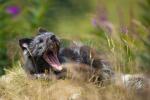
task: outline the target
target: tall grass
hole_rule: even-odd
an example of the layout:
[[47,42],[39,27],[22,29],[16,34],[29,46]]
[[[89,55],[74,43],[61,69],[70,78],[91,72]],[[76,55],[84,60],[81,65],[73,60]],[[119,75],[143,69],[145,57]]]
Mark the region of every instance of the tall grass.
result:
[[[3,100],[94,100],[104,100],[102,99],[109,100],[148,100],[149,96],[148,94],[148,90],[142,91],[144,92],[138,91],[140,94],[135,93],[135,91],[125,89],[122,85],[116,85],[112,84],[106,87],[100,87],[92,83],[72,79],[68,78],[61,80],[45,80],[41,79],[33,80],[28,78],[24,72],[24,71],[21,66],[20,61],[13,66],[17,66],[14,69],[10,70],[6,70],[7,74],[1,77],[0,80],[0,98]],[[82,77],[84,76],[79,76]]]

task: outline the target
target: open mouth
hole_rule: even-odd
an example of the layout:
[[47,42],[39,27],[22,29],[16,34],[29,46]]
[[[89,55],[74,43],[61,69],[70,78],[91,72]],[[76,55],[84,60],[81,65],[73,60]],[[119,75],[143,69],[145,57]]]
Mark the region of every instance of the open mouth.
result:
[[48,64],[52,66],[53,69],[57,71],[61,71],[62,69],[62,67],[57,56],[57,52],[51,51],[53,50],[49,50],[45,53],[44,53],[43,57]]

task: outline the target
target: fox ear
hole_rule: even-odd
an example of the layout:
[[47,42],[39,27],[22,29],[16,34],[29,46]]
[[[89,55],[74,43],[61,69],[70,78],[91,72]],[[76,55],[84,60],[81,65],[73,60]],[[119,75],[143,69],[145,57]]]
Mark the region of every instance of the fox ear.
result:
[[27,49],[29,44],[29,43],[33,40],[28,38],[24,38],[19,40],[19,44],[22,49],[23,50]]
[[38,34],[43,34],[41,33],[49,32],[45,29],[40,27],[39,29],[38,27]]

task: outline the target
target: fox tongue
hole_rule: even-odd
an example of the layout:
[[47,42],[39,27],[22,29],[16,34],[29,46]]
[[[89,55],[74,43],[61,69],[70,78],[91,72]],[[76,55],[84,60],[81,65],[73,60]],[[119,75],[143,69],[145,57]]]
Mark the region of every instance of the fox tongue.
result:
[[56,54],[48,54],[50,55],[44,54],[44,59],[56,70],[57,70],[61,71],[62,69],[62,67],[60,63]]
[[51,63],[52,66],[59,70],[63,69],[61,67],[61,65],[59,61],[57,56],[56,55],[52,56],[54,55],[49,55],[49,59]]

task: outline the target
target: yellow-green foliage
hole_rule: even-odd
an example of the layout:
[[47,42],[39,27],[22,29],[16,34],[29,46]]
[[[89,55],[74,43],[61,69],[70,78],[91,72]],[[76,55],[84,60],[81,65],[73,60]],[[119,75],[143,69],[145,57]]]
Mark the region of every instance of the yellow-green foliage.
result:
[[[12,65],[13,69],[7,69],[6,74],[0,77],[0,100],[137,100],[141,99],[146,100],[150,100],[147,96],[149,92],[145,92],[142,96],[134,94],[132,91],[128,91],[121,86],[110,85],[106,87],[99,87],[91,83],[71,79],[59,80],[36,80],[28,79],[24,71],[21,66],[20,62],[16,64],[19,58],[18,56],[19,48],[18,43],[18,39],[22,37],[26,37],[35,35],[35,30],[39,27],[43,27],[55,33],[61,38],[66,38],[72,40],[72,39],[81,41],[86,44],[96,49],[106,56],[106,60],[110,62],[116,72],[120,71],[122,73],[145,73],[149,75],[150,71],[150,51],[149,26],[149,0],[145,0],[148,2],[141,2],[146,6],[141,6],[144,10],[143,14],[139,15],[140,11],[140,7],[138,4],[138,0],[114,0],[93,0],[83,0],[79,1],[75,0],[20,0],[0,0],[0,20],[1,18],[0,27],[0,75],[4,74],[4,70],[5,66],[9,65],[13,62],[16,65]],[[19,14],[13,13],[8,13],[7,9],[13,6],[20,10]],[[143,16],[144,23],[147,27],[143,26],[139,20],[139,16]],[[99,15],[102,15],[102,21],[101,19]],[[106,7],[106,12],[105,10],[101,12]],[[108,32],[108,27],[111,32]],[[92,22],[94,18],[94,23]]]

